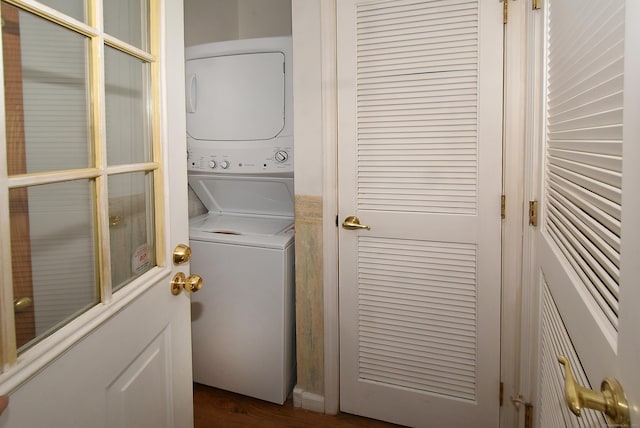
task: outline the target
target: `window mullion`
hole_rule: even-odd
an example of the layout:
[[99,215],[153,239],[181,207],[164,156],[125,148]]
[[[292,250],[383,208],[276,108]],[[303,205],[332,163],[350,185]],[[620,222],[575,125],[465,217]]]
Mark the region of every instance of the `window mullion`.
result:
[[[12,258],[11,253],[9,198],[9,190],[6,184],[7,171],[6,170],[6,162],[2,159],[0,163],[0,197],[1,202],[0,205],[0,266],[3,266],[0,270],[0,373],[2,373],[7,366],[15,363],[17,356],[17,351],[13,302]],[[4,119],[4,103],[0,103],[0,114]],[[3,155],[6,151],[4,145],[5,139],[2,138],[3,143],[1,148]],[[0,86],[3,80],[0,68]],[[4,138],[4,127],[2,126],[0,130]],[[0,41],[0,61],[2,51]],[[4,159],[4,155],[0,157]]]
[[27,11],[46,20],[60,25],[73,31],[86,36],[89,37],[96,35],[95,29],[90,26],[71,17],[67,16],[53,8],[33,0],[3,0],[4,2],[20,8],[22,10]]
[[103,6],[101,0],[91,0],[89,10],[90,25],[98,30],[98,35],[91,38],[89,54],[90,78],[92,138],[93,142],[95,165],[102,173],[95,178],[95,208],[97,223],[97,237],[98,283],[102,303],[107,303],[111,301],[112,294],[110,242],[109,225],[109,207],[107,165],[106,132],[106,117],[104,59]]
[[[0,216],[1,229],[0,232],[0,262],[2,267],[0,275],[0,371],[1,374],[7,366],[13,364],[17,358],[17,350],[15,328],[15,322],[13,306],[13,286],[11,265],[12,261],[10,243],[10,227],[8,202],[9,198],[7,186],[3,186],[0,190],[0,197],[3,201]],[[4,112],[0,112],[3,116]]]
[[[150,36],[149,43],[149,49],[154,60],[150,62],[151,70],[152,106],[152,140],[153,160],[161,166],[154,170],[155,215],[156,219],[155,229],[156,249],[156,261],[159,266],[167,266],[166,249],[168,244],[166,240],[166,229],[164,183],[164,167],[162,145],[161,139],[163,130],[161,126],[162,108],[160,85],[156,83],[160,81],[162,72],[160,62],[156,59],[160,57],[160,50],[162,45],[160,22],[161,13],[151,13],[149,25]],[[150,10],[160,10],[161,4],[158,0],[150,0],[149,4]]]
[[[7,184],[8,178],[6,141],[6,119],[4,97],[5,92],[4,83],[4,67],[0,67],[0,197],[0,317],[0,373],[4,372],[7,367],[15,362],[17,358],[17,350],[13,302],[14,298],[13,289],[10,229],[9,190]],[[0,64],[4,64],[2,36],[0,38]]]

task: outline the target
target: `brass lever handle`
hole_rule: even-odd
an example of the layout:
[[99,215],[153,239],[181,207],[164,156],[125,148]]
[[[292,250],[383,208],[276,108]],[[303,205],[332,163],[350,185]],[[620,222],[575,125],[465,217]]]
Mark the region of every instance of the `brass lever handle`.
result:
[[342,228],[349,230],[363,229],[367,230],[371,230],[371,226],[365,225],[360,224],[359,218],[355,216],[349,216],[347,217],[346,217],[342,224]]
[[568,406],[573,413],[577,416],[581,416],[581,409],[588,408],[599,411],[604,412],[609,423],[619,427],[630,427],[630,420],[628,404],[621,385],[616,379],[606,378],[601,382],[601,392],[595,391],[577,384],[571,370],[570,364],[568,360],[565,356],[558,356],[559,363],[565,367],[565,399]]

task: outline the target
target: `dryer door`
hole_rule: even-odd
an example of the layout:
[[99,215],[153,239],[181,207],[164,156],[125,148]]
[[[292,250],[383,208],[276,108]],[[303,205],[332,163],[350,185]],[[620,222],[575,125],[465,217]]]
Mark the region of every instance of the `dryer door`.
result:
[[239,141],[273,139],[283,130],[285,122],[285,83],[284,64],[285,58],[283,52],[268,52],[210,57],[190,60],[186,62],[187,120],[187,133],[196,140]]

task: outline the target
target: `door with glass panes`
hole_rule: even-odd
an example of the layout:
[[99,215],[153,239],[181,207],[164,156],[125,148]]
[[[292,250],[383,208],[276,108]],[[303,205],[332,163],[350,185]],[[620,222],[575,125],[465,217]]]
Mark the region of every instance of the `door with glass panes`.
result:
[[186,164],[178,162],[165,169],[167,158],[182,159],[185,150],[184,97],[183,79],[182,0],[97,1],[71,0],[48,0],[40,2],[9,0],[1,2],[3,79],[0,166],[0,254],[1,352],[0,395],[9,395],[10,403],[0,417],[0,427],[49,426],[81,427],[142,426],[186,426],[192,424],[189,298],[187,292],[171,293],[171,277],[179,271],[188,272],[188,264],[174,264],[173,249],[188,238],[186,204]]

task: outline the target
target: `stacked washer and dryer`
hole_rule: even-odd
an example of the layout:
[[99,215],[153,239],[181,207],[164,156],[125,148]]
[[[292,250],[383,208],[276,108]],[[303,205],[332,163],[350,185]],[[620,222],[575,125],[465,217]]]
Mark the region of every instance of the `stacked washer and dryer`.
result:
[[190,185],[209,212],[190,219],[191,269],[204,277],[205,286],[192,296],[192,332],[194,381],[203,384],[281,404],[287,399],[295,381],[294,244],[293,211],[294,207],[291,37],[272,37],[205,44],[186,48],[187,139],[188,143],[188,179]]

